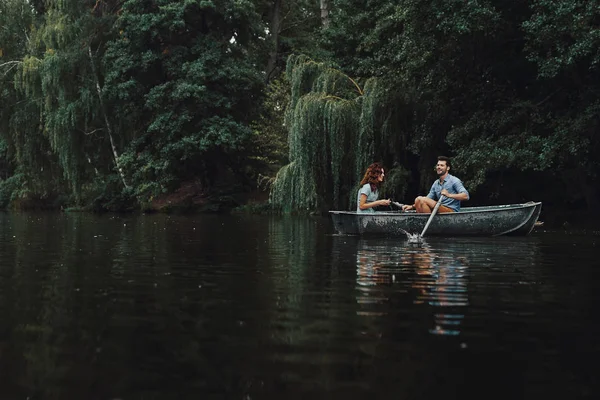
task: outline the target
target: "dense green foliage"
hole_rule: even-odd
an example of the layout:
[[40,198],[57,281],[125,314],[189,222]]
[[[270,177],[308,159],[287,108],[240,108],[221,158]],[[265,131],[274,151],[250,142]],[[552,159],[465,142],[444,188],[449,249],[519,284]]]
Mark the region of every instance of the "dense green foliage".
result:
[[[388,107],[389,100],[385,89],[377,79],[368,80],[363,91],[357,82],[326,63],[318,63],[304,56],[292,57],[288,61],[288,74],[291,82],[291,98],[286,118],[289,129],[289,164],[280,170],[272,191],[271,202],[283,212],[324,210],[330,207],[346,208],[355,203],[354,194],[357,188],[357,177],[361,177],[364,169],[373,161],[372,157],[376,149],[381,155],[393,154],[388,145],[397,143],[398,136],[388,128],[396,109]],[[400,166],[388,173],[395,182],[387,188],[386,195],[402,196],[405,189],[404,179],[393,179],[406,175]]]
[[151,2],[131,0],[124,2],[118,22],[119,37],[109,43],[105,61],[107,97],[111,103],[120,106],[111,110],[111,114],[119,121],[119,130],[125,132],[131,138],[122,161],[138,195],[155,195],[167,190],[173,190],[181,180],[197,178],[207,185],[214,185],[220,169],[227,167],[228,159],[251,135],[249,124],[254,118],[260,104],[262,81],[258,69],[253,67],[259,60],[252,56],[262,25],[251,1],[177,2]]
[[[598,147],[593,134],[598,126],[598,37],[599,11],[588,1],[539,1],[533,2],[414,0],[361,2],[353,0],[335,0],[331,27],[326,33],[326,46],[342,68],[357,79],[377,77],[396,93],[386,101],[388,107],[402,105],[395,118],[388,119],[396,138],[388,143],[388,148],[375,148],[373,156],[389,165],[402,165],[413,172],[413,194],[426,190],[432,181],[431,166],[439,153],[455,156],[454,172],[463,178],[473,193],[483,184],[482,202],[493,196],[516,199],[526,196],[541,196],[538,190],[521,187],[538,171],[545,171],[546,183],[554,190],[551,201],[564,202],[583,201],[592,208],[597,192],[594,187],[596,172],[593,156]],[[521,171],[516,183],[503,180],[515,178],[515,171]]]
[[0,205],[16,207],[66,205],[90,206],[99,209],[123,209],[168,201],[168,196],[188,190],[189,198],[232,204],[243,202],[235,194],[272,189],[271,202],[280,211],[317,211],[332,208],[353,208],[356,187],[367,164],[381,160],[388,170],[385,194],[402,201],[426,190],[433,179],[431,167],[440,153],[455,157],[454,173],[462,178],[474,196],[473,201],[547,199],[554,204],[596,209],[598,174],[594,159],[599,149],[600,75],[600,12],[593,2],[578,0],[535,0],[531,2],[508,2],[497,0],[329,0],[98,0],[4,0],[0,5]]
[[[39,8],[33,8],[25,1],[15,1],[7,8],[13,13],[18,11],[34,20],[13,26],[14,32],[22,32],[20,55],[3,46],[3,60],[9,58],[11,64],[4,64],[2,89],[7,92],[7,104],[21,97],[30,109],[2,110],[2,138],[10,141],[6,155],[18,170],[28,166],[23,159],[41,157],[42,143],[53,169],[53,178],[66,182],[64,190],[71,195],[74,203],[89,205],[97,199],[110,203],[112,198],[124,195],[143,203],[159,194],[172,192],[184,181],[195,180],[208,189],[230,172],[235,176],[243,154],[239,153],[251,136],[250,124],[259,114],[264,80],[258,67],[264,39],[264,24],[257,8],[262,3],[249,1],[110,1],[48,0]],[[36,123],[29,127],[14,118],[17,113]],[[31,180],[54,187],[48,179],[30,176]],[[232,181],[244,181],[242,175]],[[8,36],[2,43],[12,42]]]

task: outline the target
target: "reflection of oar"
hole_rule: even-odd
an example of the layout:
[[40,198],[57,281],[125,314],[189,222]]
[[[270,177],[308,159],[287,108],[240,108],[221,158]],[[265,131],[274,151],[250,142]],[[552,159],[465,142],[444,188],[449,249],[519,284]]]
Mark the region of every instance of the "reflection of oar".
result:
[[440,197],[433,210],[421,234],[421,237],[423,237],[433,218],[437,212],[440,206],[442,201],[445,196],[444,195],[440,195]]

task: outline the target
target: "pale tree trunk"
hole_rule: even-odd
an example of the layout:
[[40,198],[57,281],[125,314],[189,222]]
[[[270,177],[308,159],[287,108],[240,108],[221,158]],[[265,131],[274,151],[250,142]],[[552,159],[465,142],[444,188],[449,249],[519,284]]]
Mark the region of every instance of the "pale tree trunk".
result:
[[93,164],[90,156],[86,153],[85,152],[85,156],[89,164],[94,168],[95,174],[96,176],[100,176],[100,174],[97,168]]
[[281,27],[281,6],[282,0],[274,0],[273,5],[271,20],[270,32],[271,50],[269,53],[269,57],[266,69],[266,74],[265,81],[267,84],[270,80],[275,70],[279,49],[279,38]]
[[115,165],[118,171],[123,183],[124,187],[128,189],[130,187],[126,182],[125,176],[122,168],[119,161],[119,157],[115,143],[113,137],[112,130],[105,108],[103,99],[103,95],[95,65],[91,48],[91,46],[88,46],[88,53],[90,60],[94,77],[101,110],[104,120],[108,136],[110,142]]
[[329,0],[320,0],[320,4],[321,18],[323,28],[328,28],[330,23],[329,14]]

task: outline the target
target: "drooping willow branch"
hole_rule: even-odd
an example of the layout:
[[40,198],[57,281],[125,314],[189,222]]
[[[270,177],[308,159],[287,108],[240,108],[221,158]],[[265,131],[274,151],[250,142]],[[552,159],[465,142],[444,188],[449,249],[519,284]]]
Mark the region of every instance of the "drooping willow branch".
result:
[[290,163],[279,171],[272,186],[270,200],[275,209],[285,212],[309,212],[356,207],[356,189],[365,167],[382,154],[381,149],[403,140],[397,125],[403,120],[398,117],[398,110],[403,107],[386,84],[373,78],[366,80],[364,89],[351,77],[325,63],[320,63],[304,56],[289,56],[286,72],[291,84],[291,97],[285,118],[288,129],[289,155]]

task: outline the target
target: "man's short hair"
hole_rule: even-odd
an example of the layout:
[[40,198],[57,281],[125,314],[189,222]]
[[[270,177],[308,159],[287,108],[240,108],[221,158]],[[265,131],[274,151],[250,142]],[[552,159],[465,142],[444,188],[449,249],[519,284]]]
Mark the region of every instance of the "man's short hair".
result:
[[450,167],[451,167],[451,162],[449,157],[443,156],[438,156],[438,161],[445,161],[447,166]]

